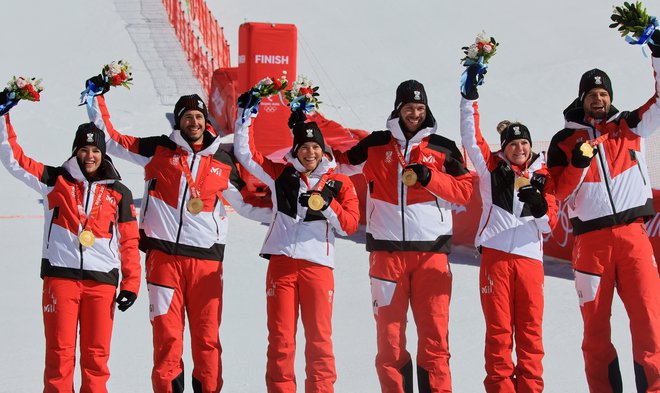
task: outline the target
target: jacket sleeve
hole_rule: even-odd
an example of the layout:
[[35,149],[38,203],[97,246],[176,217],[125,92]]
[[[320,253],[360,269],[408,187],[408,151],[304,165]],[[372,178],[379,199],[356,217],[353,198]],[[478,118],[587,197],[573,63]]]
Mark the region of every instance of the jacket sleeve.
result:
[[15,177],[23,182],[30,187],[43,195],[47,193],[49,177],[54,176],[54,172],[55,168],[47,166],[25,155],[22,148],[17,142],[17,138],[9,118],[9,114],[5,114],[4,116],[0,116],[0,159],[7,170]]
[[472,175],[465,166],[463,158],[460,152],[456,147],[455,143],[451,141],[451,147],[445,154],[445,158],[441,167],[435,166],[429,167],[431,174],[431,178],[429,183],[424,187],[430,192],[437,197],[451,203],[463,205],[468,204],[472,196],[473,188]]
[[554,194],[555,192],[555,184],[551,175],[547,173],[545,183],[543,189],[542,194],[548,206],[548,210],[544,216],[539,218],[535,218],[535,220],[539,229],[542,233],[550,233],[555,227],[557,223],[558,208],[556,198]]
[[478,100],[468,100],[461,97],[460,112],[460,123],[461,143],[471,161],[474,166],[475,170],[479,176],[483,176],[489,171],[488,164],[490,162],[491,154],[490,147],[483,137],[480,130],[480,115],[478,109]]
[[141,274],[140,256],[138,248],[139,234],[135,208],[132,194],[128,188],[122,187],[122,197],[119,203],[117,212],[118,218],[117,223],[119,238],[118,238],[121,263],[122,279],[120,285],[120,290],[127,290],[138,294],[140,286]]
[[355,188],[349,177],[344,175],[337,175],[342,182],[342,186],[336,198],[333,198],[328,208],[321,212],[328,222],[335,230],[339,234],[345,236],[351,235],[357,231],[360,217],[359,206],[359,202]]
[[653,134],[656,130],[660,129],[660,97],[659,93],[660,79],[660,58],[651,57],[654,71],[654,80],[655,84],[654,95],[641,107],[636,110],[631,112],[626,121],[632,132],[642,137],[648,137]]
[[239,107],[237,119],[235,124],[234,143],[234,154],[239,163],[249,172],[263,182],[272,189],[274,188],[274,181],[282,170],[283,165],[275,164],[256,149],[252,136],[252,131],[250,126],[252,122],[252,117],[246,117],[245,121],[242,121],[243,113],[243,109]]
[[114,127],[110,119],[110,115],[105,102],[105,97],[101,95],[94,96],[88,95],[86,103],[89,120],[105,133],[107,153],[113,156],[124,159],[144,167],[151,160],[151,155],[145,153],[141,148],[141,138],[120,134]]
[[[565,129],[554,135],[550,143],[547,155],[547,163],[548,169],[553,180],[555,191],[555,196],[557,200],[562,201],[566,199],[577,190],[584,178],[589,168],[577,168],[571,164],[572,152],[574,146],[569,142],[573,138],[569,138],[572,133],[571,129]],[[592,166],[594,164],[592,159]]]
[[241,215],[252,220],[264,223],[270,223],[272,220],[272,209],[267,207],[258,207],[247,202],[243,197],[241,190],[245,185],[245,182],[242,180],[234,162],[228,153],[223,152],[217,158],[222,162],[231,167],[231,171],[228,183],[228,188],[223,191],[219,197],[223,198]]

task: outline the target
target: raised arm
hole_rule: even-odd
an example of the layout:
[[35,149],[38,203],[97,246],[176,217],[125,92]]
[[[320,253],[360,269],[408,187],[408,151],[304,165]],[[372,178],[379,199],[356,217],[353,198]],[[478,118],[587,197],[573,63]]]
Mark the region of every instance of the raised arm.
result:
[[221,197],[224,197],[231,206],[241,215],[247,218],[264,223],[270,223],[272,220],[272,208],[258,207],[247,202],[240,191],[245,186],[245,182],[241,178],[235,164],[228,153],[221,151],[217,156],[220,161],[231,167],[228,188],[222,192]]
[[45,195],[47,191],[49,179],[56,176],[56,169],[45,165],[31,158],[24,154],[23,150],[19,144],[8,114],[0,116],[0,159],[5,167],[12,175],[43,195]]
[[86,105],[89,118],[100,129],[105,132],[106,138],[107,153],[113,156],[127,160],[141,166],[146,166],[150,159],[154,149],[145,149],[140,138],[121,134],[114,128],[103,95],[87,95]]
[[475,168],[475,170],[480,177],[489,171],[488,164],[491,158],[491,152],[488,144],[483,137],[480,130],[480,115],[478,109],[478,99],[470,100],[463,97],[460,104],[460,129],[462,145]]
[[249,172],[260,180],[270,188],[274,190],[274,181],[281,172],[283,165],[274,163],[256,149],[253,141],[251,128],[252,116],[246,116],[243,122],[243,115],[244,109],[239,106],[235,128],[234,139],[234,154],[239,163]]

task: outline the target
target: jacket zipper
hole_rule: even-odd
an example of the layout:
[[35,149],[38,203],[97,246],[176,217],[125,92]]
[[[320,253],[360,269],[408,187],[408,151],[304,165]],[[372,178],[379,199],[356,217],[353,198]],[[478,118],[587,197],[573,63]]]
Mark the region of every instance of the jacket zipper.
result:
[[[616,208],[614,202],[611,191],[609,181],[609,174],[606,170],[606,166],[602,158],[605,156],[604,147],[604,143],[600,148],[596,150],[596,153],[604,176],[603,176],[605,183],[608,196],[612,209],[613,215],[616,216],[617,214]],[[593,134],[595,137],[596,129],[592,125]],[[601,150],[603,150],[603,154],[601,156]]]
[[[185,199],[187,195],[189,187],[187,181],[182,195],[180,211],[180,217],[176,240],[174,245],[178,246],[180,240],[180,236],[182,231],[183,221],[183,217],[185,206]],[[190,167],[191,177],[193,172],[196,156],[196,152],[194,152],[192,158]]]
[[143,223],[147,212],[150,199],[150,192],[153,185],[155,181],[155,179],[151,179],[149,182],[146,192],[146,199],[144,207],[142,210],[141,217],[141,223]]
[[[406,241],[405,218],[405,200],[406,196],[405,191],[406,186],[401,182],[400,181],[401,193],[401,210],[402,218],[401,216],[402,224],[402,241],[404,242]],[[403,154],[404,159],[404,161],[407,154],[408,144],[409,146],[409,142],[407,139],[406,142]],[[401,168],[402,172],[404,168]]]
[[[85,211],[87,211],[88,203],[89,205],[89,200],[91,193],[92,187],[92,183],[88,183],[87,195],[86,198],[84,207]],[[80,256],[80,270],[83,270],[83,248],[82,244],[79,244]]]

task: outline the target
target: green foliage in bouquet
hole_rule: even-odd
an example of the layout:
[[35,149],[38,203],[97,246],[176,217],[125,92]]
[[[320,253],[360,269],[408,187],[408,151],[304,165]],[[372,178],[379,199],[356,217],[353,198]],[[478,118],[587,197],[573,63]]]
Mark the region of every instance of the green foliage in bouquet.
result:
[[614,22],[608,26],[611,28],[617,28],[623,38],[623,36],[631,35],[636,38],[641,37],[644,33],[648,26],[652,24],[652,17],[648,15],[646,8],[638,1],[634,3],[624,2],[624,6],[615,6],[611,19]]

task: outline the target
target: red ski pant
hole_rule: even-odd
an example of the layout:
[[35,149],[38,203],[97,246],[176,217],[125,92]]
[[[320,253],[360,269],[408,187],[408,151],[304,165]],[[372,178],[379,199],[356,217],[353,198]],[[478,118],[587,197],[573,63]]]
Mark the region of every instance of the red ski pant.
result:
[[[542,377],[543,371],[542,361],[544,354],[542,339],[542,324],[544,304],[543,286],[544,282],[544,269],[541,261],[484,247],[482,253],[479,282],[481,303],[486,325],[485,346],[485,367],[487,376],[483,382],[487,393],[537,393],[543,391],[544,385]],[[512,357],[512,350],[515,340],[516,362],[515,366]]]
[[615,286],[626,309],[630,322],[633,356],[637,389],[641,392],[660,392],[660,280],[652,249],[643,222],[627,224],[589,232],[575,237],[573,253],[573,266],[575,273],[575,283],[584,324],[584,335],[582,345],[587,381],[591,392],[605,393],[622,391],[617,353],[611,341],[611,330],[610,319],[613,294]]
[[155,393],[168,393],[182,391],[184,366],[182,358],[183,348],[183,336],[186,313],[190,324],[191,345],[194,368],[192,373],[195,392],[215,393],[220,391],[223,383],[221,372],[221,346],[219,336],[222,306],[222,262],[172,255],[151,249],[147,257],[146,266],[150,305],[150,316],[153,334],[154,362],[152,373],[152,385]]
[[114,314],[115,286],[90,280],[79,280],[51,277],[45,277],[43,283],[42,306],[46,346],[46,356],[44,376],[44,393],[73,392],[77,336],[80,330],[80,341],[81,393],[107,393],[106,384],[110,374],[107,364],[109,357]]
[[302,260],[274,254],[270,259],[266,280],[268,328],[268,342],[266,380],[268,393],[296,393],[296,382],[294,368],[294,361],[296,346],[296,331],[299,313],[301,317],[305,335],[305,352],[306,370],[305,393],[333,393],[336,373],[332,341],[332,309],[334,294],[334,276],[331,268]]
[[372,298],[377,331],[377,346],[376,367],[382,392],[391,393],[412,392],[412,372],[411,355],[406,349],[406,328],[408,307],[410,303],[417,330],[418,339],[417,358],[419,392],[452,392],[449,363],[448,328],[452,278],[451,272],[446,254],[429,252],[397,252],[375,251],[370,253],[370,270]]

